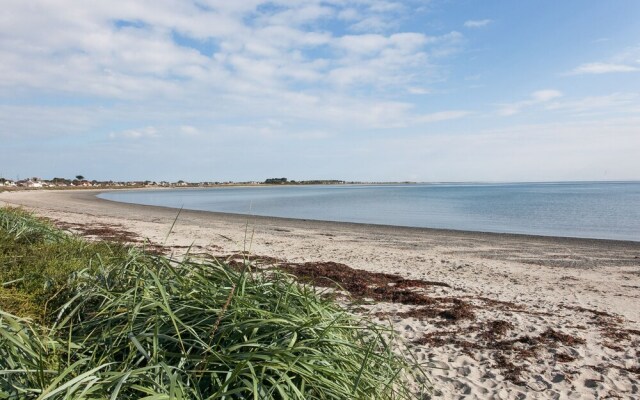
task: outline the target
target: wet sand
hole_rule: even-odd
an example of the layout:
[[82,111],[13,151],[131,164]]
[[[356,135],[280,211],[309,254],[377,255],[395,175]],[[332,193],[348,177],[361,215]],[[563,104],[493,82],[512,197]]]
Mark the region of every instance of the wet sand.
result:
[[[358,311],[392,323],[395,329],[416,346],[414,351],[418,359],[447,369],[429,368],[433,383],[442,398],[600,398],[605,397],[640,398],[640,242],[563,238],[441,230],[287,219],[183,210],[119,203],[96,198],[97,191],[84,190],[0,192],[0,204],[20,205],[54,221],[61,227],[92,237],[112,238],[150,246],[165,252],[203,254],[226,256],[246,251],[258,258],[271,260],[302,274],[310,269],[353,281],[375,282],[378,289],[362,292],[352,291],[352,296],[366,300]],[[380,273],[398,275],[385,278]]]

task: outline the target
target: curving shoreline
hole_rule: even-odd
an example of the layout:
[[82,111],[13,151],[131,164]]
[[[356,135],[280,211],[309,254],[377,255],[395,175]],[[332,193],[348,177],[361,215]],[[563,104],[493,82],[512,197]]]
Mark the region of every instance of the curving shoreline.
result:
[[[120,239],[141,243],[145,240],[167,251],[224,255],[246,250],[258,256],[294,263],[323,263],[330,268],[342,264],[367,273],[393,273],[405,278],[444,284],[423,289],[425,293],[444,304],[466,304],[469,308],[468,317],[452,322],[437,316],[420,315],[419,308],[404,304],[377,302],[365,306],[367,312],[389,321],[407,340],[424,343],[415,350],[418,359],[450,365],[448,370],[433,370],[434,385],[442,390],[444,399],[469,393],[471,398],[515,397],[521,395],[531,398],[578,395],[586,399],[615,394],[625,397],[637,395],[640,378],[633,368],[640,368],[640,242],[501,234],[302,220],[182,210],[176,221],[177,209],[121,203],[96,198],[97,191],[29,191],[0,193],[0,203],[24,206],[68,229],[90,236],[121,235]],[[542,343],[524,357],[519,349],[522,337],[529,337],[528,343]],[[520,384],[509,379],[508,369],[516,365],[524,367]],[[488,341],[487,330],[501,334]]]
[[[516,234],[528,236],[568,237],[640,242],[640,230],[633,223],[638,217],[633,206],[633,192],[640,188],[637,184],[613,189],[611,195],[602,196],[607,186],[601,184],[584,186],[558,185],[561,189],[547,189],[555,185],[497,185],[497,189],[486,189],[491,186],[460,185],[451,187],[447,184],[440,188],[436,185],[401,186],[392,190],[373,186],[345,187],[275,188],[263,187],[241,188],[180,188],[168,190],[131,190],[102,192],[98,197],[119,202],[207,211],[311,220],[360,223],[364,224],[429,228],[437,230]],[[601,201],[609,201],[605,207]],[[528,199],[510,201],[506,199]]]
[[[100,194],[112,191],[125,191],[130,189],[84,189],[80,190],[17,191],[4,193],[15,193],[15,197],[3,197],[0,193],[0,201],[11,202],[12,198],[19,205],[39,207],[45,203],[30,195],[22,196],[16,194],[21,193],[49,193],[66,202],[72,201],[77,205],[88,207],[97,203],[104,203],[100,211],[110,215],[116,216],[124,212],[146,214],[145,209],[155,214],[171,214],[174,218],[179,211],[181,215],[190,214],[204,219],[213,217],[217,220],[246,223],[249,219],[263,225],[302,227],[309,228],[339,228],[371,231],[424,234],[429,235],[446,235],[462,237],[489,238],[497,240],[519,240],[517,239],[548,241],[555,243],[562,240],[568,244],[597,245],[606,244],[616,246],[640,246],[640,240],[626,240],[526,234],[518,233],[507,233],[436,228],[413,227],[393,225],[305,219],[221,212],[184,209],[180,210],[172,207],[128,203],[100,198]],[[57,200],[50,205],[57,208],[61,206]],[[155,188],[151,189],[131,189],[135,191],[146,190],[163,190]],[[114,205],[114,207],[107,206],[107,203]],[[46,196],[48,202],[50,197]]]

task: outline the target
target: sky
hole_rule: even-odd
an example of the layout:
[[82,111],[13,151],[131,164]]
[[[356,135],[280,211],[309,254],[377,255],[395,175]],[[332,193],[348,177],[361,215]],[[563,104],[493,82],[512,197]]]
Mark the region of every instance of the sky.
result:
[[11,179],[35,176],[43,178],[83,176],[89,179],[112,180],[261,181],[272,176],[293,179],[341,179],[353,181],[494,181],[640,180],[640,0],[550,0],[434,0],[428,1],[348,0],[129,0],[3,0],[0,18],[0,176]]

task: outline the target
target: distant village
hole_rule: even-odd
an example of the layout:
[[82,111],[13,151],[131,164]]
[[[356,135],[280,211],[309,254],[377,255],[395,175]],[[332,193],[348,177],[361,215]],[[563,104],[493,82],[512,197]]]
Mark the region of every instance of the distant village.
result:
[[152,187],[208,187],[226,185],[275,185],[308,184],[336,184],[357,183],[359,182],[347,182],[339,180],[305,180],[301,181],[289,180],[286,178],[269,178],[262,182],[256,181],[236,182],[232,181],[190,182],[179,180],[175,182],[163,181],[152,181],[148,180],[142,181],[109,181],[87,180],[83,175],[79,175],[72,179],[63,178],[43,179],[35,177],[13,180],[4,178],[0,178],[0,188],[90,188],[129,188]]

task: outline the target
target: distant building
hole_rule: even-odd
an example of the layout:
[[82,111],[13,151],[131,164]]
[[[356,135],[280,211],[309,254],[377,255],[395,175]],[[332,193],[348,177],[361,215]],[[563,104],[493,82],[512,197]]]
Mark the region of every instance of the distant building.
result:
[[26,180],[18,182],[18,185],[25,187],[34,188],[40,188],[44,186],[42,182],[40,181],[33,180],[29,179],[30,180]]

